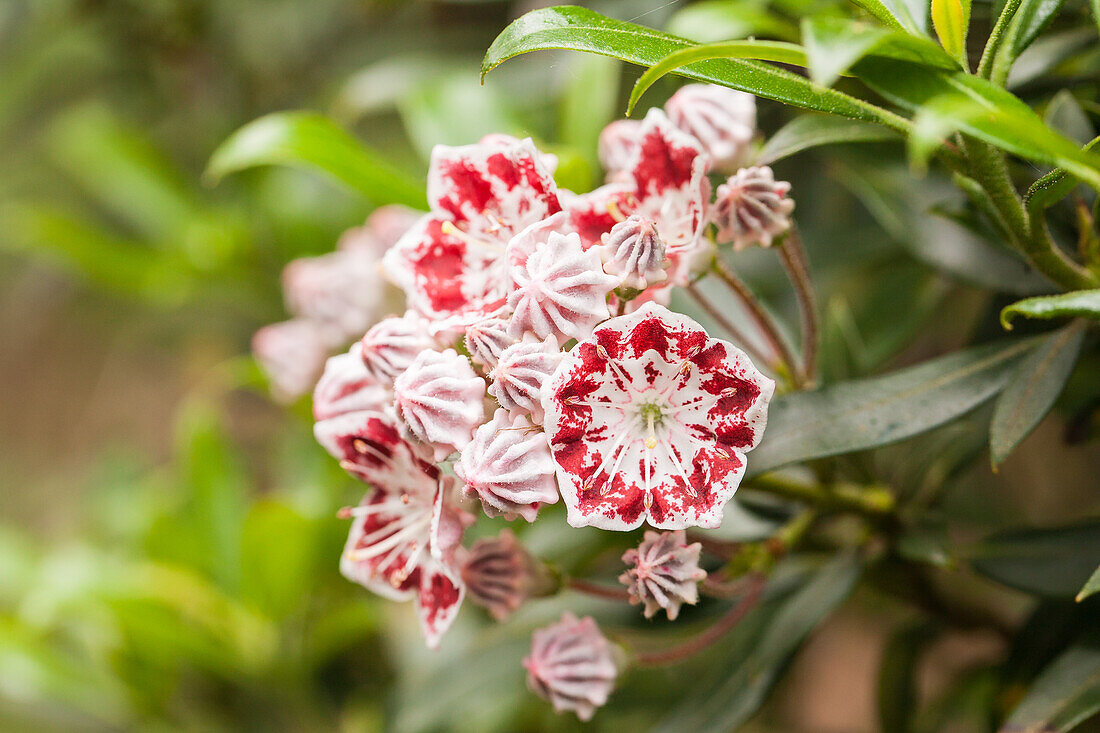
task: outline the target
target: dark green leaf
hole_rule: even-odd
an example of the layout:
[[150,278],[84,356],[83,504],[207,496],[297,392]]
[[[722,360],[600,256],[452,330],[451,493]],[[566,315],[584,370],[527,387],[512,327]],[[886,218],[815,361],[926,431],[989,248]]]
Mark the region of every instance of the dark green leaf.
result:
[[1080,602],[1100,591],[1100,567],[1099,565],[1076,597],[1076,601]]
[[1000,391],[1007,382],[1014,368],[1035,346],[1035,341],[1029,340],[985,345],[939,358],[884,376],[835,384],[816,391],[788,394],[775,399],[770,408],[769,423],[761,445],[749,457],[749,471],[753,474],[812,459],[860,451],[889,444],[919,434],[962,416]]
[[945,129],[940,131],[959,130],[1027,159],[1059,166],[1096,186],[1100,186],[1100,157],[1081,149],[1072,141],[1053,131],[1023,102],[1005,90],[979,78],[963,72],[953,73],[882,58],[857,63],[854,73],[885,98],[926,118],[937,120]]
[[1100,710],[1100,641],[1095,633],[1068,649],[1043,671],[1001,729],[1001,733],[1060,733],[1070,730]]
[[758,156],[757,162],[761,164],[769,164],[808,149],[819,146],[857,142],[880,142],[900,139],[897,134],[880,126],[856,120],[813,114],[808,114],[797,117],[774,134],[770,136]]
[[1100,562],[1100,520],[1092,520],[1085,523],[1050,529],[1015,530],[996,533],[977,544],[970,552],[970,562],[977,571],[1001,583],[1024,591],[1041,595],[1071,598],[1077,594]]
[[1085,332],[1083,322],[1075,322],[1048,337],[1030,356],[1019,365],[997,401],[990,428],[990,447],[992,464],[996,466],[1003,462],[1019,443],[1027,436],[1049,411],[1062,390],[1077,360]]
[[215,181],[233,172],[261,165],[285,165],[321,171],[359,192],[376,205],[399,203],[422,208],[426,206],[424,187],[414,179],[387,163],[377,154],[349,135],[325,117],[312,112],[285,112],[271,114],[249,123],[230,136],[212,155],[206,175]]
[[907,530],[897,539],[897,550],[900,556],[908,560],[946,568],[956,566],[956,560],[952,554],[950,541],[945,528],[942,524],[927,523]]
[[1018,314],[1028,318],[1046,320],[1065,317],[1082,317],[1100,321],[1100,289],[1089,290],[1077,291],[1055,295],[1029,298],[1019,301],[1004,308],[1000,315],[1002,326],[1007,329],[1012,329],[1012,321]]
[[727,675],[715,684],[702,684],[697,693],[690,696],[652,729],[656,733],[678,733],[683,730],[698,733],[724,733],[739,727],[753,715],[776,680],[781,667],[818,625],[850,595],[860,576],[861,562],[853,555],[842,555],[832,560],[808,583],[784,602],[747,657],[726,669]]
[[877,691],[877,709],[881,730],[893,733],[905,733],[912,730],[913,720],[919,701],[919,691],[917,687],[917,667],[922,653],[935,637],[934,627],[923,624],[904,628],[892,635],[883,649],[879,669]]
[[[555,49],[575,50],[613,57],[650,68],[674,52],[694,46],[691,42],[638,25],[608,18],[585,8],[565,6],[533,11],[516,20],[501,33],[488,50],[482,64],[483,75],[510,58],[532,51]],[[694,80],[719,84],[798,107],[869,121],[881,120],[883,111],[867,103],[836,91],[819,86],[800,76],[759,62],[730,59],[717,59],[688,65],[677,70],[678,74]]]

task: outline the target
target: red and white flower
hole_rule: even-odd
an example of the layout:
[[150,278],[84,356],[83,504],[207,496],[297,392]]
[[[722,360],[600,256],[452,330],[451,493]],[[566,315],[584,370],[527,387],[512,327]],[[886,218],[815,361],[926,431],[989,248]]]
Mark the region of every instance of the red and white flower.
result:
[[545,427],[557,467],[560,488],[571,525],[629,531],[646,521],[661,529],[720,526],[723,507],[737,489],[746,467],[745,453],[759,444],[775,382],[760,373],[742,351],[725,341],[709,337],[699,323],[651,302],[632,314],[611,319],[571,350],[545,386],[544,393]]
[[755,97],[747,93],[712,84],[690,84],[682,87],[671,97],[665,107],[669,119],[679,128],[700,141],[709,155],[716,169],[729,170],[744,160],[755,131],[756,119]]
[[327,361],[324,372],[314,389],[313,400],[313,414],[316,422],[348,413],[362,411],[379,411],[385,409],[392,400],[389,390],[367,371],[363,361],[361,344],[357,342],[346,353],[331,357]]
[[376,318],[383,291],[375,255],[358,251],[337,251],[325,255],[291,261],[283,270],[283,289],[288,311],[318,324],[330,339],[330,347],[343,346],[351,339],[359,337]]
[[436,460],[441,460],[470,442],[474,429],[484,421],[485,380],[475,373],[467,357],[459,355],[452,349],[441,351],[425,350],[394,381],[394,404],[400,417],[415,437],[433,448]]
[[560,210],[555,183],[530,140],[516,141],[507,138],[463,147],[437,146],[433,151],[428,177],[428,197],[432,208],[386,255],[382,263],[387,274],[406,294],[409,306],[430,319],[442,321],[438,329],[461,327],[498,313],[504,306],[512,285],[502,258],[506,244],[516,233]]

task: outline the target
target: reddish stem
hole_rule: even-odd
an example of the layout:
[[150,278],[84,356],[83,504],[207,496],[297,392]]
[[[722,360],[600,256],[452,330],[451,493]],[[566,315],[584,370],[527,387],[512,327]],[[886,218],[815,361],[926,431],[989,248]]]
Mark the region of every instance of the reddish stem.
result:
[[773,359],[766,357],[757,350],[743,333],[710,301],[694,283],[689,283],[683,287],[688,293],[710,317],[720,326],[754,359],[767,364],[773,364]]
[[569,578],[566,582],[567,587],[578,592],[605,599],[619,601],[629,601],[629,593],[624,589],[618,588],[574,578]]

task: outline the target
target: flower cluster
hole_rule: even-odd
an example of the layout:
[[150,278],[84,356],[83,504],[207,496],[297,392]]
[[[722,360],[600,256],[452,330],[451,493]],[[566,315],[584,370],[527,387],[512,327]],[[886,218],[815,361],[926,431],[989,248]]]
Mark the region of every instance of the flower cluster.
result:
[[[377,213],[331,255],[290,264],[284,279],[288,306],[296,318],[257,333],[255,351],[279,390],[290,397],[312,379],[317,354],[357,338],[348,352],[330,358],[314,391],[315,436],[349,473],[370,485],[360,504],[342,511],[353,522],[340,567],[346,577],[383,596],[414,600],[427,644],[436,646],[467,595],[502,620],[528,598],[554,590],[553,574],[509,531],[464,547],[462,535],[477,514],[531,522],[561,498],[569,526],[628,531],[647,523],[657,530],[624,558],[629,567],[622,579],[649,618],[660,608],[673,620],[682,604],[697,601],[699,545],[687,545],[684,528],[716,528],[746,469],[746,454],[760,442],[774,385],[734,344],[711,336],[693,319],[668,309],[673,288],[685,286],[715,257],[714,231],[733,234],[735,244],[768,243],[782,232],[793,205],[768,168],[739,170],[713,194],[712,177],[750,156],[755,110],[751,96],[694,84],[639,121],[616,121],[600,137],[600,158],[608,168],[607,183],[586,194],[560,189],[552,178],[556,161],[527,141],[496,134],[464,147],[435,147],[428,171],[429,212],[413,219],[393,208]],[[608,698],[616,675],[612,647],[592,621],[567,614],[560,623],[537,633],[526,665],[533,690],[585,719]],[[379,320],[379,272],[403,292],[406,312]]]

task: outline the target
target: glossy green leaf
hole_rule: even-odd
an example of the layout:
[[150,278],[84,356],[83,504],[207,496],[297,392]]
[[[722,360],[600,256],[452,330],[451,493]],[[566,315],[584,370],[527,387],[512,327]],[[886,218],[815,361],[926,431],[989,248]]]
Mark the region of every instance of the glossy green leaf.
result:
[[1076,602],[1080,602],[1100,591],[1100,564],[1075,598]]
[[424,187],[414,179],[386,162],[378,155],[321,115],[309,112],[283,112],[268,115],[247,124],[224,141],[213,154],[205,175],[215,181],[233,172],[264,165],[285,165],[310,169],[325,173],[363,195],[375,205],[399,203],[422,208],[426,207]]
[[1002,52],[1010,53],[1013,60],[1037,39],[1047,27],[1064,5],[1066,0],[1023,0],[1018,9],[1009,28],[1008,36],[1002,48]]
[[1068,649],[1046,667],[1011,714],[1001,729],[1002,733],[1060,733],[1071,730],[1100,710],[1100,636],[1093,633]]
[[881,95],[904,108],[939,117],[949,128],[964,132],[1027,159],[1059,166],[1096,186],[1100,186],[1100,156],[1082,150],[1072,141],[1050,129],[1027,105],[1005,90],[977,77],[961,72],[953,73],[880,58],[857,63],[854,73]]
[[1021,441],[1032,431],[1049,411],[1060,394],[1076,363],[1085,332],[1083,322],[1075,322],[1051,335],[1030,355],[1018,367],[996,403],[990,428],[991,461],[995,467],[1003,462]]
[[1030,529],[999,532],[983,540],[970,550],[970,563],[977,571],[999,582],[1026,592],[1047,596],[1074,598],[1088,580],[1100,561],[1100,520],[1092,520],[1084,523],[1049,529]]
[[814,114],[806,114],[797,117],[770,136],[757,156],[757,163],[762,164],[769,164],[811,148],[828,145],[861,142],[879,142],[901,140],[897,134],[878,125],[850,119]]
[[1067,317],[1081,317],[1100,321],[1100,289],[1076,291],[1055,295],[1034,297],[1022,300],[1005,307],[1001,312],[1000,318],[1002,326],[1006,329],[1012,329],[1012,320],[1018,316],[1033,319],[1041,319],[1046,320]]
[[831,613],[845,601],[855,587],[861,573],[861,563],[854,555],[844,554],[834,558],[805,585],[782,604],[747,656],[724,669],[724,674],[713,684],[702,683],[697,692],[691,695],[653,728],[654,733],[678,733],[682,731],[697,733],[725,733],[739,727],[754,714],[775,682],[782,666],[797,650],[809,634]]
[[[585,8],[565,6],[532,11],[516,20],[501,33],[488,50],[482,64],[483,75],[510,58],[532,51],[555,49],[575,50],[609,56],[631,63],[652,67],[674,52],[694,46],[691,42],[635,24],[611,19]],[[715,83],[802,108],[858,119],[873,121],[881,119],[883,112],[870,104],[833,90],[819,86],[800,76],[759,62],[734,59],[717,59],[688,65],[676,70],[678,74],[697,81]]]
[[957,59],[965,66],[967,65],[966,50],[966,39],[968,31],[970,11],[970,0],[931,0],[931,17],[934,29],[944,49],[953,57]]
[[749,472],[753,474],[812,459],[855,452],[886,445],[921,433],[960,417],[998,393],[1006,384],[1014,368],[1036,346],[1033,340],[984,345],[945,356],[884,376],[839,383],[816,391],[787,394],[775,399],[769,409],[769,423],[761,444],[749,457]]
[[913,729],[913,721],[919,702],[919,691],[917,685],[917,669],[921,656],[935,637],[935,629],[927,623],[903,628],[890,637],[882,651],[877,684],[877,710],[881,730],[893,733],[906,733]]
[[892,8],[881,0],[852,0],[854,4],[862,8],[888,27],[904,31],[916,35],[923,32],[913,18],[911,13],[904,3],[891,2]]

